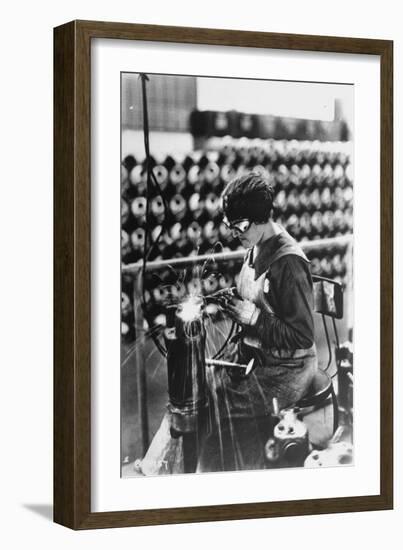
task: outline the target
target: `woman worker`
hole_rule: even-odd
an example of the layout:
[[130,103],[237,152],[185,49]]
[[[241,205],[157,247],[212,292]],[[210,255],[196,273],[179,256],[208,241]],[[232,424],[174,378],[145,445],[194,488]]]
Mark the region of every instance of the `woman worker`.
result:
[[265,467],[264,447],[273,430],[271,416],[274,396],[282,409],[292,405],[305,395],[317,369],[316,349],[314,342],[313,303],[313,288],[308,259],[294,239],[271,218],[273,207],[273,189],[264,174],[253,171],[230,182],[222,193],[224,221],[247,250],[237,285],[237,293],[223,304],[224,309],[241,328],[235,353],[230,359],[244,365],[254,358],[254,369],[246,376],[241,369],[216,369],[210,375],[210,383],[213,426],[200,453],[198,472],[246,469],[260,469]]

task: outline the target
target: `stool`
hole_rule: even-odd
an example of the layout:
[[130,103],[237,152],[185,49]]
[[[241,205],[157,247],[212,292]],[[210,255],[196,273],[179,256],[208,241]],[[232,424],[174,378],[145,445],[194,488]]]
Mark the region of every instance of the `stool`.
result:
[[331,379],[327,373],[319,369],[315,374],[307,393],[304,397],[297,402],[295,406],[300,409],[298,414],[304,422],[307,428],[310,442],[317,447],[325,447],[327,443],[332,437],[338,426],[338,406],[336,397]]

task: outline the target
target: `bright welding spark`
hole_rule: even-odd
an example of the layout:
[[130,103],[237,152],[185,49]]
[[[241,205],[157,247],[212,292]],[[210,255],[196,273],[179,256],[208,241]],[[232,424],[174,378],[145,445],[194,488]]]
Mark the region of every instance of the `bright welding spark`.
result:
[[198,295],[190,295],[182,302],[178,312],[178,315],[184,323],[188,323],[196,320],[201,317],[203,303],[201,299]]

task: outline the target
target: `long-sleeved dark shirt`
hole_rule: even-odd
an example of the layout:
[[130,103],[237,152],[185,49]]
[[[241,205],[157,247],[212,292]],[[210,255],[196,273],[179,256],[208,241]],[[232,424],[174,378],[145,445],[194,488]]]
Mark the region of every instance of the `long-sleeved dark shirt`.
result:
[[269,283],[269,292],[263,296],[270,308],[262,308],[256,324],[249,332],[261,340],[264,347],[277,348],[286,350],[307,349],[314,344],[313,301],[313,287],[309,264],[299,247],[288,234],[284,232],[274,236],[265,242],[254,260],[250,255],[247,260],[254,269],[256,278],[265,272]]

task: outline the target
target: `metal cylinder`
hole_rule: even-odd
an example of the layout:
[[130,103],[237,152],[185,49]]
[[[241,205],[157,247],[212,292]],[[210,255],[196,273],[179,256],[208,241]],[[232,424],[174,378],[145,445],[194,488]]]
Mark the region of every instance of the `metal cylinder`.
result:
[[[190,433],[197,431],[200,418],[207,406],[205,355],[205,345],[206,335],[201,312],[192,319],[187,317],[183,310],[183,306],[179,306],[174,318],[174,326],[168,327],[165,333],[167,352],[168,383],[169,403],[168,408],[171,414],[171,429],[178,434]],[[195,308],[199,307],[195,303]]]

